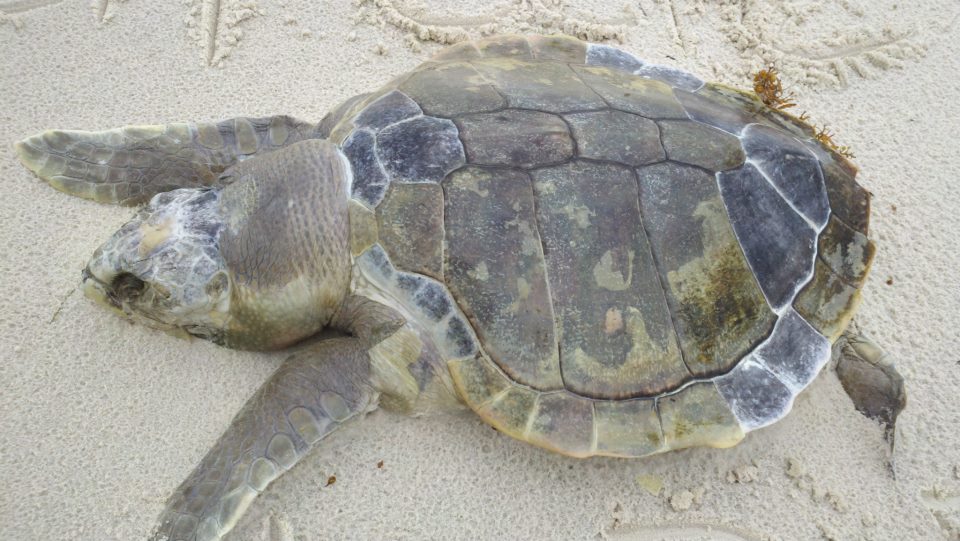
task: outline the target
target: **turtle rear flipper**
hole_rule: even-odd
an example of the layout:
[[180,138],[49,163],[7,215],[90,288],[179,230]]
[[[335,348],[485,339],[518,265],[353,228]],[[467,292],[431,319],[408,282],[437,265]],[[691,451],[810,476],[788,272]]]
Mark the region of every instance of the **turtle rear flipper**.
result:
[[870,340],[858,334],[849,331],[844,333],[839,343],[839,355],[836,370],[843,387],[852,400],[857,410],[869,418],[880,421],[886,429],[885,436],[893,448],[896,418],[906,405],[906,396],[903,377],[899,374],[885,352]]
[[132,126],[97,132],[65,130],[51,130],[15,143],[16,152],[26,167],[57,189],[72,195],[105,203],[133,205],[145,202],[158,193],[180,188],[191,188],[214,185],[223,171],[233,164],[259,152],[271,150],[311,137],[314,132],[314,127],[286,115],[260,118],[235,118],[213,123],[176,123],[164,125]]

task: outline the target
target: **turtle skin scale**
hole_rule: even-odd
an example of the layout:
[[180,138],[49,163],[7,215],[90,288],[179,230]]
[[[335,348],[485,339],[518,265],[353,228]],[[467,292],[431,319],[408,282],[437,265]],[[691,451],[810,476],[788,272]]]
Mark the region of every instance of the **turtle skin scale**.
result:
[[856,168],[816,140],[808,126],[759,102],[753,95],[702,81],[688,73],[644,62],[618,49],[564,37],[508,36],[456,45],[375,92],[350,99],[324,118],[315,134],[340,146],[352,169],[350,220],[354,292],[409,312],[431,335],[449,366],[456,389],[471,408],[495,428],[514,437],[570,456],[639,456],[697,445],[731,447],[750,430],[778,421],[830,357],[830,347],[850,321],[875,249],[867,237],[870,196],[855,182]]

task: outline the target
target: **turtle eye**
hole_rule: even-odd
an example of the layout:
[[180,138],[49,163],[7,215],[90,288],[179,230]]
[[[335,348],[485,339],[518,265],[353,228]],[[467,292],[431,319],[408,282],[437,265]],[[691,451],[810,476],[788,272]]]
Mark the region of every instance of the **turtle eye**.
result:
[[146,283],[131,273],[124,272],[117,275],[111,282],[111,288],[114,295],[119,299],[134,299],[140,296],[146,287]]

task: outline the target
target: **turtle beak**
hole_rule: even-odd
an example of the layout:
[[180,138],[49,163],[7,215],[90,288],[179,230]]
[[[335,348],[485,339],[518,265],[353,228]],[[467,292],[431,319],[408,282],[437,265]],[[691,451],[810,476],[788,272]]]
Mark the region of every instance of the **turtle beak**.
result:
[[81,273],[81,287],[85,296],[100,305],[111,310],[122,317],[126,315],[123,311],[115,296],[110,294],[110,287],[102,282],[86,266]]

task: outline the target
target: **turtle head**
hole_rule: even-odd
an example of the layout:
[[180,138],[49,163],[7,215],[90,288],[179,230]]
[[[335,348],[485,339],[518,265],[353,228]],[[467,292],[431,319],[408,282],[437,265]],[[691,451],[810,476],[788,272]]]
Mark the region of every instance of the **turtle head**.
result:
[[225,188],[181,189],[159,194],[94,253],[83,274],[85,294],[134,321],[177,334],[191,334],[231,348],[262,350],[281,348],[312,335],[328,325],[347,294],[350,280],[347,204],[347,165],[334,146],[324,141],[304,141],[270,153],[254,156],[229,169],[221,179]]
[[177,334],[183,332],[223,344],[226,338],[225,331],[229,320],[231,279],[230,272],[220,254],[219,238],[223,225],[218,203],[220,195],[218,190],[181,189],[156,195],[152,200],[95,252],[83,272],[83,289],[87,296],[137,322]]

